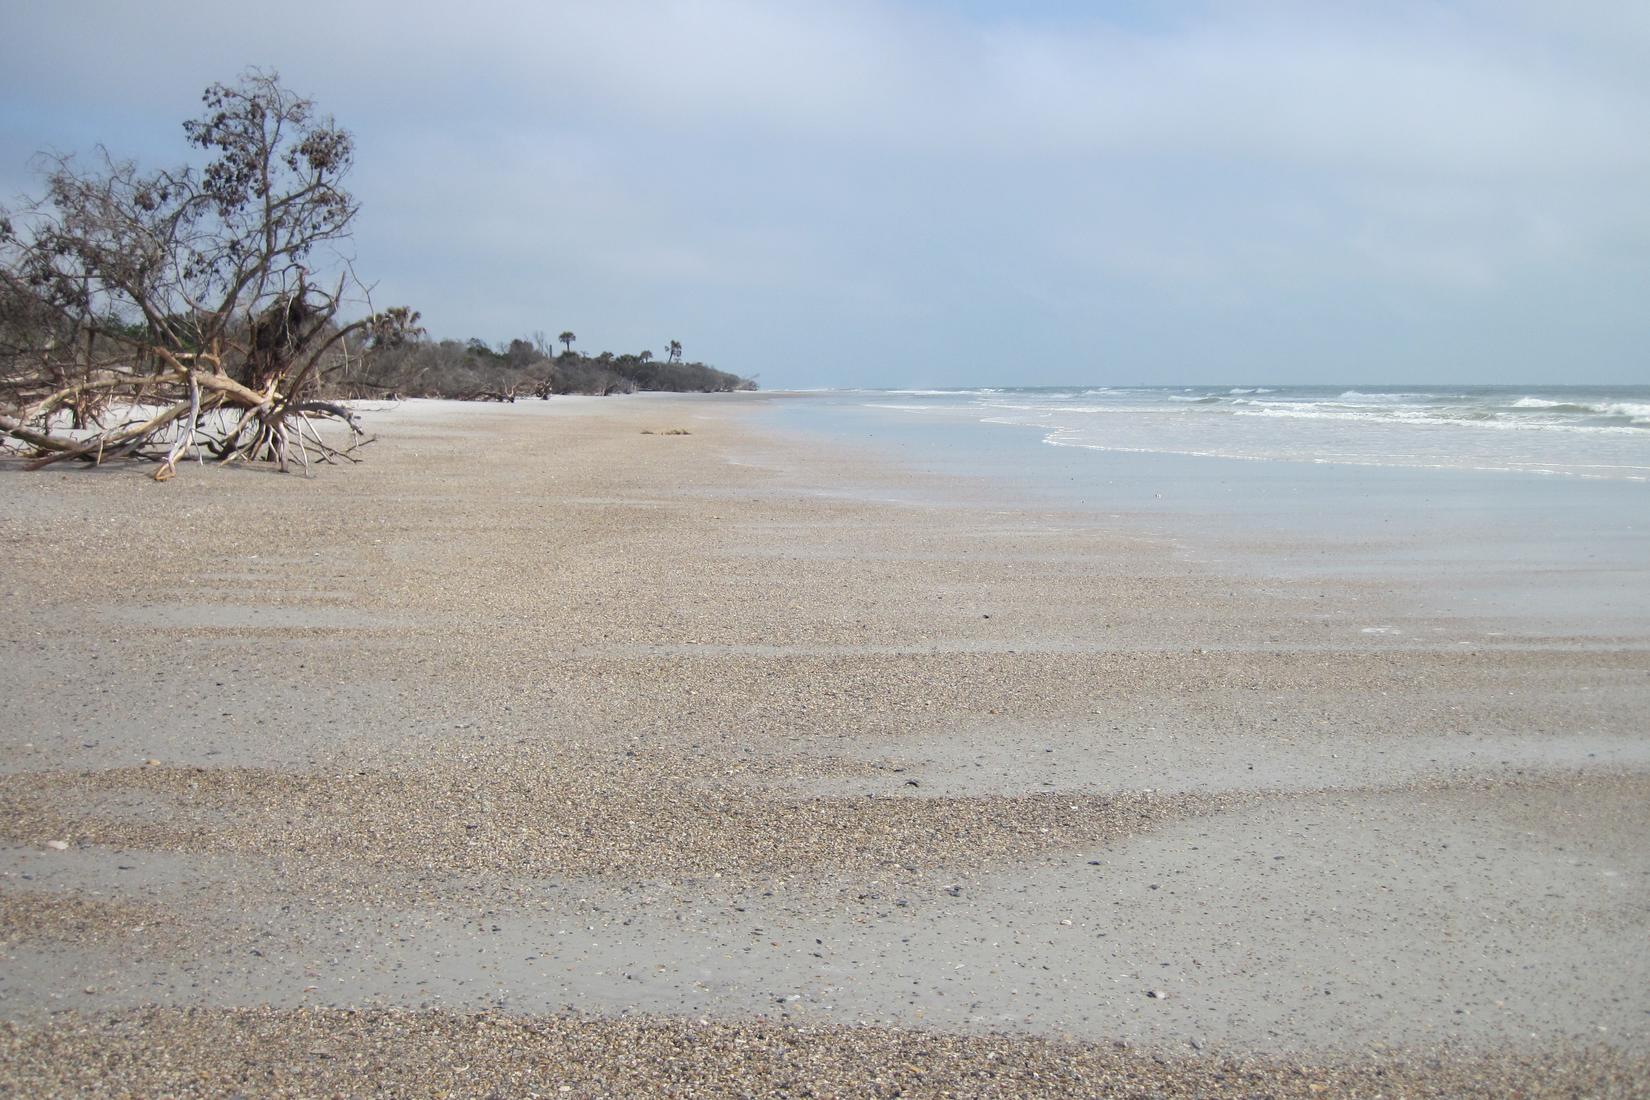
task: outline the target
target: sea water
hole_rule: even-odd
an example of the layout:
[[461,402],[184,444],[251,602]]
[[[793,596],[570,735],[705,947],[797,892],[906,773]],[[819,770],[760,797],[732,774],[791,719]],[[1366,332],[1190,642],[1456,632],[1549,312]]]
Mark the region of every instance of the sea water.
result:
[[1435,613],[1500,619],[1509,628],[1642,637],[1650,634],[1650,387],[1312,386],[1231,385],[1195,387],[1072,387],[835,391],[775,403],[770,414],[789,428],[854,442],[926,469],[957,474],[1007,500],[1044,499],[1168,541],[1185,557],[1280,578],[1338,575],[1409,582]]

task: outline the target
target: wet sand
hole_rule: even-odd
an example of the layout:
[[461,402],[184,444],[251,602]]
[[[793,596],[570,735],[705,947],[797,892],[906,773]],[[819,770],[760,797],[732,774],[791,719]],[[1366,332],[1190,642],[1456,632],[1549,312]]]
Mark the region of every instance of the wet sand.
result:
[[[397,407],[368,415],[378,437],[362,466],[302,478],[197,468],[162,486],[127,468],[32,475],[0,468],[8,611],[0,743],[0,1089],[28,1095],[370,1094],[375,1075],[402,1092],[734,1095],[814,1088],[818,1095],[1320,1094],[1650,1095],[1650,651],[1645,634],[1576,635],[1418,614],[1388,582],[1236,576],[1099,518],[763,431],[745,395]],[[1367,632],[1369,622],[1403,621],[1402,637]]]

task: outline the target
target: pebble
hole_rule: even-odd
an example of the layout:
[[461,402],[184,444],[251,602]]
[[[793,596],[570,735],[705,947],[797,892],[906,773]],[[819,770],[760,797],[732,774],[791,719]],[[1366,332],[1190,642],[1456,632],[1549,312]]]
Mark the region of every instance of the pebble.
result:
[[[376,1009],[171,1009],[147,1007],[105,1013],[61,1012],[29,1023],[0,1026],[0,1094],[92,1098],[163,1096],[192,1100],[238,1095],[337,1097],[542,1095],[728,1097],[774,1096],[853,1097],[1189,1097],[1432,1096],[1457,1098],[1642,1096],[1650,1062],[1643,1054],[1611,1050],[1465,1053],[1445,1050],[1413,1058],[1397,1051],[1298,1058],[1280,1055],[1174,1054],[1119,1042],[1092,1044],[1007,1035],[957,1035],[874,1026],[801,1027],[763,1019],[738,1022],[480,1014]],[[84,1072],[93,1065],[120,1068],[100,1078]]]

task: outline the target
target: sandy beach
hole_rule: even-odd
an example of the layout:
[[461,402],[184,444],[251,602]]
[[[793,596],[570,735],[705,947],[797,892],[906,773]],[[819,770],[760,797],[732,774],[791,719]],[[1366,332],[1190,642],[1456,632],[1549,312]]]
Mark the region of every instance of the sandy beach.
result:
[[248,469],[189,468],[164,485],[134,467],[0,474],[6,631],[0,690],[0,1094],[23,1096],[745,1096],[1650,1096],[1650,627],[1574,636],[1429,613],[1398,586],[1322,575],[1280,583],[1213,565],[1102,517],[764,428],[764,395],[559,399],[506,405],[417,402],[368,410],[366,462],[301,478]]

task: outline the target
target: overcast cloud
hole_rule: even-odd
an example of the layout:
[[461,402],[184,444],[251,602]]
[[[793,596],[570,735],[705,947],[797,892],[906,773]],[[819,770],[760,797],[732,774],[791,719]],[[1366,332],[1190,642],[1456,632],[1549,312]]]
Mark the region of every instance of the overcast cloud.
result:
[[153,165],[184,158],[178,122],[196,112],[200,89],[252,65],[270,66],[358,135],[359,267],[378,281],[377,302],[414,304],[436,335],[498,339],[571,327],[585,349],[640,350],[680,338],[689,354],[776,386],[1309,381],[1646,382],[1650,368],[1650,5],[1638,2],[1293,4],[624,2],[511,5],[480,3],[0,3],[6,38],[0,82],[0,192],[34,190],[28,159],[37,148],[82,149],[97,141]]

